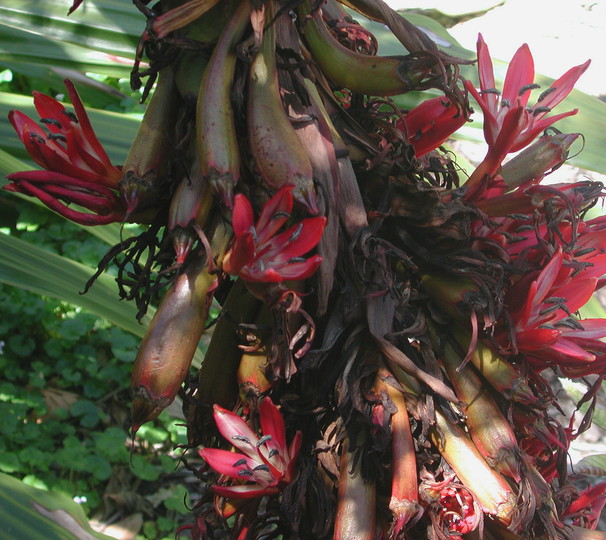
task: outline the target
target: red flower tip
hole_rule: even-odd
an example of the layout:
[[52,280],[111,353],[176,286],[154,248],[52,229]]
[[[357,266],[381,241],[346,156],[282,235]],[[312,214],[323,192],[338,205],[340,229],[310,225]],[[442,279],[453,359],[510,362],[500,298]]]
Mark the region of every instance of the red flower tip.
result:
[[326,223],[326,218],[320,217],[308,218],[280,233],[277,233],[289,219],[293,204],[293,186],[288,185],[281,188],[264,206],[256,223],[254,222],[252,205],[242,193],[235,195],[232,222],[235,239],[223,262],[223,268],[227,273],[239,276],[248,281],[277,283],[286,280],[306,279],[315,273],[322,260],[318,255],[307,258],[302,257],[316,246],[320,240]]
[[560,519],[571,519],[575,525],[592,530],[597,528],[602,510],[606,503],[606,481],[601,483],[591,486],[580,492],[578,496],[560,515]]
[[443,144],[446,140],[466,122],[465,116],[457,106],[443,97],[437,97],[423,102],[411,110],[397,123],[397,127],[407,133],[409,140],[415,151],[415,156],[419,158]]
[[214,408],[214,418],[221,435],[243,453],[237,453],[219,449],[205,448],[199,451],[200,456],[218,473],[240,481],[247,481],[247,483],[228,486],[213,486],[213,491],[218,495],[231,498],[253,498],[278,493],[293,480],[295,472],[295,463],[301,444],[301,432],[297,431],[290,445],[287,445],[284,421],[278,409],[269,398],[265,398],[259,405],[259,418],[263,435],[259,437],[240,416],[217,405]]
[[[123,205],[113,191],[117,189],[121,173],[117,167],[113,166],[93,130],[83,105],[72,83],[66,79],[65,83],[76,114],[69,111],[55,99],[34,91],[34,103],[44,129],[18,110],[9,112],[9,120],[33,160],[46,171],[19,172],[8,176],[13,184],[7,189],[37,197],[46,205],[64,216],[78,223],[90,225],[121,221],[124,215]],[[93,213],[81,212],[68,208],[71,203],[79,205]]]

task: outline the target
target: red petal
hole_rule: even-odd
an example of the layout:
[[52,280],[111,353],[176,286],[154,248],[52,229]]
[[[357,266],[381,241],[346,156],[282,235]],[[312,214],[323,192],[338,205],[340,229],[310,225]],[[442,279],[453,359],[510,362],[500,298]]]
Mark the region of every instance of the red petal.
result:
[[587,351],[570,340],[569,339],[561,338],[554,343],[550,348],[554,351],[559,353],[566,357],[567,361],[571,363],[576,362],[591,362],[596,359],[595,355]]
[[22,112],[17,110],[11,110],[8,115],[8,118],[23,143],[25,144],[27,139],[30,137],[30,133],[36,134],[46,140],[47,135],[35,122]]
[[227,273],[233,275],[238,275],[241,269],[254,261],[255,250],[254,241],[250,232],[248,232],[236,238],[230,250],[226,255],[223,262],[223,270]]
[[70,80],[66,79],[64,83],[67,89],[79,123],[83,133],[93,150],[100,160],[109,163],[110,160],[96,136],[93,129],[85,109],[73,84]]
[[303,262],[301,262],[286,264],[277,269],[277,271],[283,280],[301,280],[309,278],[316,272],[322,261],[322,256],[316,255]]
[[269,398],[264,398],[259,405],[259,418],[263,435],[271,435],[271,440],[266,441],[266,446],[270,452],[273,450],[277,450],[282,461],[285,463],[288,457],[286,440],[285,427],[284,421],[281,414],[278,409]]
[[225,439],[253,460],[260,460],[259,453],[256,447],[258,440],[257,436],[248,425],[240,416],[217,405],[214,405],[214,419],[219,430]]
[[89,170],[98,175],[99,181],[118,190],[118,184],[121,177],[121,172],[109,162],[105,162],[100,160],[85,138],[79,126],[74,126],[67,135],[67,148],[70,161],[75,165],[85,170]]
[[487,166],[486,174],[493,176],[500,167],[507,154],[511,152],[514,144],[528,124],[529,118],[527,110],[523,107],[513,107],[506,114],[499,128],[499,131],[494,144],[490,145],[488,153],[484,161],[487,162]]
[[31,170],[12,173],[7,175],[7,179],[17,182],[20,181],[26,181],[34,183],[49,184],[54,184],[66,186],[70,186],[102,195],[106,197],[114,197],[114,192],[108,188],[102,185],[63,174],[59,172],[44,170]]
[[320,240],[326,223],[326,218],[322,216],[321,217],[307,218],[298,224],[291,227],[282,233],[274,237],[269,243],[266,250],[258,253],[258,256],[262,256],[265,263],[269,265],[283,263],[293,258],[302,256],[308,252],[316,246]]
[[511,149],[511,152],[515,152],[524,148],[534,141],[534,139],[548,127],[563,118],[577,114],[578,108],[567,112],[543,118],[541,118],[541,114],[536,117],[531,117],[531,125],[520,135]]
[[555,108],[572,90],[577,81],[589,66],[591,61],[587,60],[585,63],[571,68],[552,84],[550,88],[554,89],[539,103],[536,105],[543,107]]
[[471,82],[465,79],[464,84],[465,88],[471,93],[481,108],[484,116],[483,123],[483,128],[485,140],[489,146],[494,144],[499,131],[499,124],[496,117],[496,106],[492,106],[488,98],[496,98],[496,96],[489,94],[481,94],[476,90]]
[[123,215],[114,213],[102,216],[75,211],[69,208],[54,197],[36,187],[36,186],[27,182],[20,183],[20,192],[25,192],[38,198],[43,203],[51,209],[70,220],[83,225],[99,225],[117,222],[123,220]]
[[522,96],[519,95],[520,88],[533,83],[534,77],[534,64],[532,55],[527,44],[524,44],[517,50],[509,64],[505,78],[501,101],[505,100],[509,102],[511,106],[515,106],[518,102],[522,107],[527,104],[530,94],[530,90],[524,92]]
[[293,185],[285,185],[279,189],[277,193],[264,205],[256,225],[257,241],[258,245],[262,245],[275,235],[288,219],[292,211],[293,201],[292,191],[294,187]]
[[236,194],[234,200],[234,205],[232,215],[232,226],[236,237],[241,237],[245,232],[250,232],[254,224],[253,219],[254,221],[253,210],[251,204],[245,196],[241,194]]
[[423,102],[408,113],[405,117],[405,123],[410,142],[414,146],[416,156],[420,157],[441,145],[446,139],[466,122],[465,116],[456,107],[449,102],[445,107],[443,97],[437,97]]
[[247,281],[263,283],[279,283],[287,279],[281,275],[278,271],[272,268],[268,268],[261,270],[258,265],[253,266],[247,266],[242,268],[238,274],[241,277]]
[[45,125],[51,133],[66,133],[73,121],[66,112],[65,106],[53,98],[39,92],[33,92],[34,101],[34,105],[41,119],[51,119],[55,120],[61,124],[60,128],[52,123],[46,123]]
[[102,184],[106,184],[104,176],[73,164],[62,149],[56,144],[49,140],[45,143],[39,144],[34,140],[26,141],[23,142],[31,156],[43,167],[49,170],[63,173],[74,178],[80,178],[87,181]]
[[598,280],[597,278],[590,278],[586,279],[573,279],[564,286],[558,288],[554,291],[553,296],[560,296],[566,298],[566,306],[571,313],[575,312],[586,304],[591,298],[596,288]]
[[[482,35],[479,33],[477,45],[478,68],[480,87],[481,90],[490,90],[496,88],[495,83],[492,61],[489,50],[483,39]],[[496,95],[491,93],[482,94],[482,98],[491,114],[496,117],[497,100],[498,99]]]
[[89,210],[99,214],[107,214],[114,210],[119,200],[115,197],[108,199],[90,192],[83,192],[70,189],[66,187],[55,184],[46,184],[46,192],[54,196],[59,199],[64,200],[67,204],[74,203],[79,205]]
[[548,295],[551,290],[562,267],[563,259],[563,254],[560,248],[545,266],[539,275],[536,281],[537,285],[536,293],[533,300],[536,305],[543,302],[543,301]]
[[[199,455],[217,472],[235,479],[241,480],[245,477],[239,475],[239,471],[243,469],[251,469],[263,463],[261,460],[253,460],[244,455],[220,449],[212,448],[203,448],[198,451]],[[246,463],[236,467],[234,464],[244,459]]]
[[517,333],[517,339],[519,348],[528,351],[537,350],[552,346],[561,337],[561,333],[558,330],[545,328],[537,328],[535,329],[522,331]]

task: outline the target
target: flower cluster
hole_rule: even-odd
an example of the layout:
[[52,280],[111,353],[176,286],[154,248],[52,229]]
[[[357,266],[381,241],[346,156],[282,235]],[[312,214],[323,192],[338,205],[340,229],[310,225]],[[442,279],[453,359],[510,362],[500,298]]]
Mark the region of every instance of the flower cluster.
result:
[[[333,0],[293,2],[289,9],[273,12],[279,3],[190,0],[161,13],[139,6],[151,18],[139,47],[134,80],[145,52],[156,51],[148,72],[159,74],[159,82],[124,166],[113,166],[98,140],[73,84],[65,82],[76,114],[48,96],[33,94],[40,123],[14,110],[9,119],[32,158],[43,170],[11,173],[7,190],[30,194],[71,221],[91,225],[155,216],[147,231],[114,247],[104,261],[116,260],[123,297],[155,300],[164,275],[170,283],[140,346],[132,376],[134,430],[153,419],[182,391],[189,445],[205,463],[197,473],[205,482],[189,531],[194,538],[436,538],[589,538],[583,530],[595,528],[606,499],[606,482],[580,489],[570,482],[565,464],[570,446],[589,425],[606,367],[606,319],[583,315],[584,306],[606,282],[606,217],[588,218],[588,212],[605,194],[603,184],[589,180],[550,184],[545,177],[564,162],[581,133],[560,133],[553,124],[578,110],[552,114],[589,66],[589,61],[568,70],[530,104],[536,85],[533,58],[526,44],[515,53],[499,91],[487,45],[480,34],[477,44],[478,85],[459,79],[458,60],[442,52],[419,30],[378,2],[343,2],[383,22],[412,54],[398,57],[378,57],[375,36],[352,21]],[[487,153],[466,180],[444,143],[470,119],[469,96],[481,107]],[[583,419],[559,417],[558,394],[551,387],[550,370],[560,377],[581,378],[588,390],[578,406],[591,403]],[[199,54],[182,35],[204,36],[214,24],[208,12],[225,26],[204,40],[206,72],[183,77],[181,62]],[[187,377],[214,298],[222,305],[198,377]],[[391,96],[430,89],[438,91],[409,110],[400,110]]]
[[477,47],[480,90],[478,91],[470,81],[465,81],[465,87],[474,97],[484,113],[484,134],[488,149],[486,156],[480,165],[476,168],[466,184],[468,191],[467,197],[475,196],[479,184],[496,174],[504,159],[509,153],[518,151],[529,145],[540,133],[560,119],[577,113],[577,109],[551,116],[547,116],[572,90],[576,82],[589,66],[590,61],[570,69],[541,94],[533,107],[528,107],[531,91],[539,87],[534,82],[535,75],[533,58],[527,45],[520,47],[510,62],[506,75],[502,92],[496,88],[492,62],[488,48],[481,35],[478,39]]

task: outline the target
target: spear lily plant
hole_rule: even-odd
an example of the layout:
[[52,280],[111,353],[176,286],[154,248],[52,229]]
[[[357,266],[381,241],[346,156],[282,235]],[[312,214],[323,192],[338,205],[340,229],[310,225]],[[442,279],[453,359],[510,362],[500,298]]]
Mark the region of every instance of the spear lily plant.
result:
[[[29,153],[43,170],[14,173],[8,189],[33,195],[69,219],[90,225],[130,219],[145,225],[145,213],[155,216],[142,233],[115,245],[101,261],[99,273],[115,262],[120,295],[136,302],[140,314],[165,291],[140,346],[131,376],[131,424],[133,434],[181,397],[189,451],[206,463],[195,473],[201,480],[192,522],[179,528],[195,538],[274,538],[452,540],[462,538],[573,540],[606,538],[594,530],[605,499],[604,483],[578,492],[565,469],[570,446],[590,424],[606,366],[606,317],[580,315],[590,298],[606,284],[606,217],[588,218],[588,211],[606,195],[602,184],[588,179],[550,184],[547,176],[564,162],[582,133],[561,133],[554,124],[578,111],[550,114],[568,95],[590,62],[569,69],[529,106],[535,78],[532,54],[525,44],[516,52],[499,91],[488,48],[481,34],[477,43],[479,87],[460,78],[460,63],[380,0],[295,1],[288,9],[277,0],[221,2],[216,0],[158,1],[153,7],[134,2],[148,20],[136,53],[133,85],[156,86],[124,165],[113,166],[99,143],[73,85],[66,83],[76,114],[37,92],[33,98],[45,128],[15,110],[9,117]],[[466,179],[444,143],[470,119],[469,94],[482,109],[487,154]],[[371,33],[358,27],[343,7],[352,8],[383,24],[410,54],[383,58]],[[561,419],[560,394],[553,389],[549,372],[584,383],[588,389],[570,418]],[[404,112],[390,96],[421,92],[420,105]],[[215,326],[198,373],[194,361],[202,333]]]

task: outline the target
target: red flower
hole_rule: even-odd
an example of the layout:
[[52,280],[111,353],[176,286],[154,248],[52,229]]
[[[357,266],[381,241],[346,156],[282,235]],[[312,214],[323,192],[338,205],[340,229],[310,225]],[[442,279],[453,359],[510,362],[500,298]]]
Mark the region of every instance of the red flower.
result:
[[543,418],[520,408],[514,409],[513,414],[513,421],[519,441],[519,445],[532,464],[548,483],[559,477],[562,463],[566,458],[571,442],[575,440],[576,436],[572,426],[572,420],[567,428],[554,418]]
[[539,87],[533,83],[535,74],[532,54],[526,44],[519,48],[508,67],[502,93],[496,89],[492,63],[489,51],[481,35],[479,35],[477,48],[480,91],[476,90],[470,81],[465,81],[465,87],[474,97],[482,109],[484,116],[484,136],[489,148],[485,159],[474,172],[466,184],[468,188],[475,185],[487,175],[491,176],[496,173],[506,155],[522,149],[532,142],[546,128],[562,118],[576,114],[577,109],[547,117],[548,113],[569,94],[577,80],[589,66],[590,61],[570,69],[539,96],[538,100],[534,107],[527,106],[532,89]]
[[397,127],[407,133],[409,140],[415,151],[415,156],[419,158],[443,144],[445,140],[462,126],[466,121],[465,115],[461,112],[457,106],[443,97],[437,97],[423,102],[411,110],[397,123]]
[[[48,131],[44,130],[31,119],[19,111],[14,110],[9,113],[9,119],[33,160],[46,170],[25,171],[10,174],[7,178],[12,182],[5,189],[37,197],[47,206],[75,222],[88,225],[102,224],[123,220],[125,210],[116,193],[121,174],[120,169],[112,165],[100,142],[95,135],[83,105],[72,83],[66,79],[66,86],[76,113],[75,115],[54,99],[38,92],[34,92],[34,105]],[[70,203],[79,204],[94,214],[77,211],[69,208]]]
[[575,525],[585,528],[593,530],[597,528],[602,510],[606,503],[606,482],[602,482],[593,486],[590,486],[581,492],[578,496],[560,515],[560,519],[571,519]]
[[[560,366],[565,372],[568,367],[577,371],[581,366],[593,373],[592,363],[606,352],[606,346],[600,339],[606,336],[606,320],[600,318],[579,320],[573,314],[589,300],[596,289],[599,277],[606,272],[606,255],[593,249],[576,258],[564,253],[560,247],[540,272],[531,272],[511,287],[506,299],[515,328],[517,350],[525,353],[534,368],[543,369],[553,364]],[[577,253],[583,250],[582,245],[589,243],[590,239],[579,245]]]
[[485,139],[490,147],[494,147],[497,141],[517,110],[524,110],[519,131],[513,139],[507,152],[514,152],[522,149],[535,139],[537,135],[558,120],[576,114],[577,109],[549,117],[546,115],[569,94],[577,80],[589,66],[590,61],[570,69],[542,93],[534,107],[527,108],[531,90],[538,87],[534,82],[534,64],[532,55],[526,43],[519,48],[510,62],[505,79],[502,94],[496,89],[492,63],[488,48],[480,34],[477,43],[478,65],[480,84],[479,93],[470,81],[465,81],[465,85],[481,107],[484,115],[484,129]]
[[424,480],[418,489],[423,500],[429,503],[429,512],[432,522],[443,532],[447,533],[449,538],[457,538],[476,529],[480,523],[482,512],[470,491],[464,486],[454,480],[454,476],[449,476],[442,481],[434,481]]
[[318,254],[306,259],[301,257],[317,245],[322,235],[326,221],[325,217],[308,218],[279,234],[276,234],[289,219],[293,204],[292,185],[288,185],[281,188],[264,206],[256,223],[253,220],[253,209],[247,198],[240,193],[235,196],[233,215],[233,226],[235,239],[223,262],[223,268],[227,273],[239,276],[248,281],[277,283],[286,280],[306,279],[316,271],[322,260]]
[[199,451],[200,456],[214,469],[219,473],[240,481],[248,481],[251,483],[229,486],[213,486],[213,491],[218,495],[230,498],[252,498],[280,493],[293,479],[295,472],[295,463],[301,444],[301,432],[297,431],[289,446],[287,446],[284,421],[279,411],[269,398],[264,398],[259,405],[259,418],[263,435],[259,438],[241,417],[217,405],[214,408],[214,417],[219,430],[225,439],[231,442],[241,453],[211,448],[205,448]]

